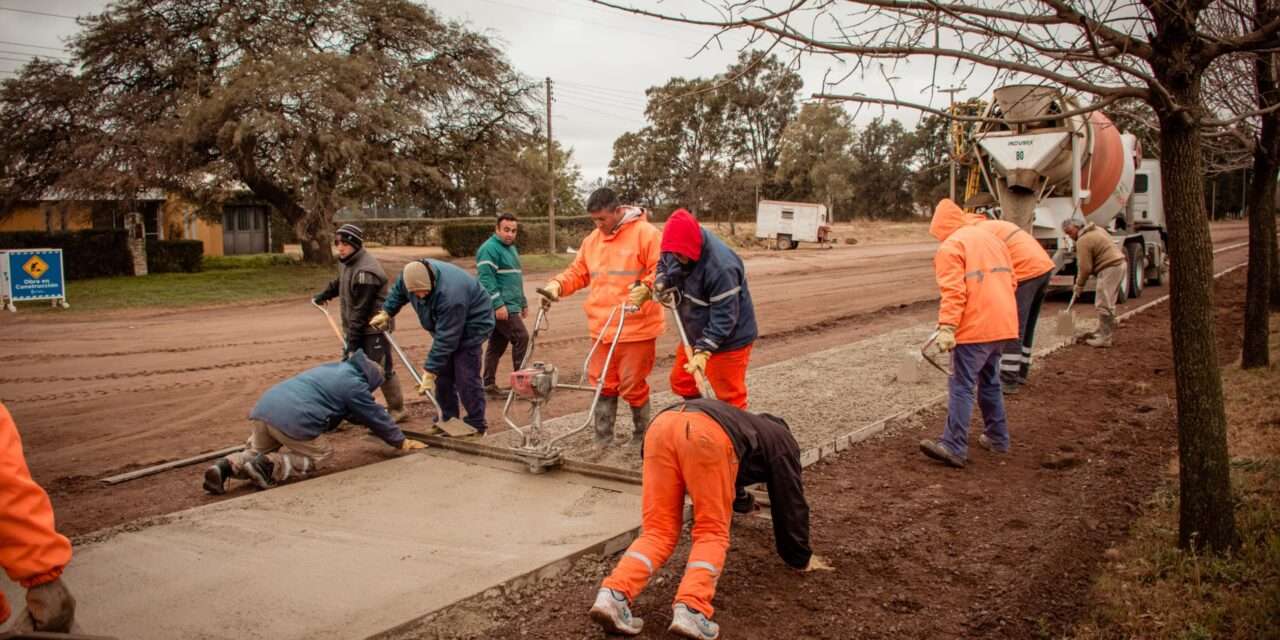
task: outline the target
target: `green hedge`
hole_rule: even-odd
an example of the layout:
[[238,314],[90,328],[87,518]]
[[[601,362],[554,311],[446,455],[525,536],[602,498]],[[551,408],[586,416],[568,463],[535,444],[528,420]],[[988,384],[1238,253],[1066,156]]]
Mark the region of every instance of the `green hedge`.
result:
[[0,249],[20,249],[57,248],[63,250],[64,273],[67,280],[71,280],[132,274],[133,268],[127,242],[127,233],[123,230],[83,230],[52,233],[36,231],[0,232]]
[[181,272],[194,273],[202,270],[203,246],[202,240],[158,240],[148,239],[146,245],[148,273],[160,273]]
[[[481,244],[494,233],[494,225],[491,220],[447,223],[440,227],[441,244],[452,257],[473,257]],[[561,252],[570,247],[577,248],[585,237],[595,228],[589,216],[577,216],[556,219],[557,252]],[[516,244],[522,253],[545,253],[549,245],[548,225],[544,220],[527,222],[521,219]]]

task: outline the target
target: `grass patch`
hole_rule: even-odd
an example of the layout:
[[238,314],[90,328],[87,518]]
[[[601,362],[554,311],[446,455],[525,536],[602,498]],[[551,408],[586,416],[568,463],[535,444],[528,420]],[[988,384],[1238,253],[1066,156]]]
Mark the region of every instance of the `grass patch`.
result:
[[79,313],[130,308],[177,308],[191,306],[266,301],[315,293],[336,276],[336,268],[304,266],[295,259],[278,253],[243,256],[205,257],[202,263],[204,271],[195,273],[164,273],[139,277],[125,276],[71,281],[67,283],[69,310],[54,310],[46,302],[20,304],[21,313]]
[[[1126,543],[1119,547],[1094,588],[1095,609],[1070,635],[1079,640],[1134,638],[1185,640],[1216,638],[1280,638],[1280,510],[1280,368],[1274,363],[1270,369],[1245,371],[1234,365],[1223,370],[1233,488],[1236,499],[1236,520],[1242,542],[1237,552],[1218,558],[1177,549],[1177,487],[1168,486],[1150,500]],[[1272,316],[1272,352],[1280,355],[1280,316]]]
[[563,269],[569,265],[574,259],[576,255],[567,253],[551,254],[544,253],[532,254],[527,254],[521,253],[520,258],[522,268],[525,272],[544,271],[558,271]]

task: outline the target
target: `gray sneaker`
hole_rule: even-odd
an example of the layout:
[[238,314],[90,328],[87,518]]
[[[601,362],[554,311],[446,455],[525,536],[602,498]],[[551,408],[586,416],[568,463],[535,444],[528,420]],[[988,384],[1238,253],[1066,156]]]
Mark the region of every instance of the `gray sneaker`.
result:
[[944,463],[945,464],[957,468],[963,468],[966,463],[966,459],[952,453],[938,442],[930,440],[922,440],[919,445],[920,449],[926,456]]
[[719,636],[719,625],[700,613],[681,603],[676,603],[673,609],[673,618],[668,630],[676,635],[693,640],[716,640]]
[[996,448],[991,440],[984,434],[980,434],[977,441],[979,446],[988,451],[996,453],[1008,453],[1009,451],[1008,447],[1004,448],[1005,449]]
[[273,477],[274,465],[264,454],[258,454],[243,464],[243,469],[253,483],[261,489],[267,489],[273,487],[276,483]]
[[599,624],[606,633],[634,636],[639,634],[643,627],[643,620],[635,617],[631,614],[628,601],[623,594],[608,588],[600,588],[589,614],[592,620]]

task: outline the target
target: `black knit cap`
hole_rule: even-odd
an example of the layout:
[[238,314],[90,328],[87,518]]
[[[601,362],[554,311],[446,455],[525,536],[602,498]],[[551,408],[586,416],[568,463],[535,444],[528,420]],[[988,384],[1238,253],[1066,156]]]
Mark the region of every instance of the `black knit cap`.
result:
[[363,231],[357,226],[349,223],[341,226],[336,232],[336,237],[346,243],[358,249],[363,247]]

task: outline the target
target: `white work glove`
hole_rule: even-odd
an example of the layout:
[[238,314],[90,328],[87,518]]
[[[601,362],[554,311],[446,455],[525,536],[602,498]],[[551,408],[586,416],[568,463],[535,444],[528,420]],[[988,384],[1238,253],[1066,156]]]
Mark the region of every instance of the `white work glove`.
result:
[[425,449],[429,446],[421,441],[405,438],[399,448],[400,451],[409,451]]
[[417,392],[421,395],[425,395],[429,393],[433,393],[436,387],[436,374],[432,373],[428,371],[424,371],[422,377],[422,382],[416,386]]
[[642,282],[633,284],[629,289],[628,294],[628,301],[631,306],[638,307],[648,300],[652,297],[652,293],[648,286]]
[[552,280],[542,287],[542,291],[545,292],[546,296],[550,301],[555,302],[559,301],[562,289],[560,284],[558,281]]
[[708,352],[703,350],[695,350],[684,367],[684,370],[691,375],[699,374],[705,377],[706,373],[706,365],[712,355]]
[[381,310],[369,321],[369,326],[379,331],[384,331],[389,327],[391,316],[385,310]]

